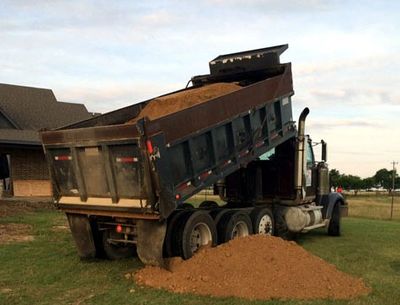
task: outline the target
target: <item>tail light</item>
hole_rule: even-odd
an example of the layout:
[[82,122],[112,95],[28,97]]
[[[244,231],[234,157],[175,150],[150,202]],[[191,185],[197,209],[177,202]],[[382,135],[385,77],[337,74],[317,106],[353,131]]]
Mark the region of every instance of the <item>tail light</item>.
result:
[[153,147],[152,142],[149,140],[147,140],[146,142],[147,152],[148,150],[149,154],[152,154],[154,150]]
[[72,160],[72,157],[68,155],[57,155],[59,156],[54,156],[54,159],[57,161],[67,161]]
[[117,233],[121,233],[123,229],[122,226],[123,225],[118,224],[116,227],[116,231]]

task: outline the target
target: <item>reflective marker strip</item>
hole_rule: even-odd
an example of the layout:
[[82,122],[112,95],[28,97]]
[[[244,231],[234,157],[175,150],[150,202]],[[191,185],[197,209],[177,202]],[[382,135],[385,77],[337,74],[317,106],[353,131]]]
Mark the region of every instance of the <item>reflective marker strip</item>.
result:
[[264,145],[264,141],[262,141],[255,144],[256,149],[257,148],[258,148]]
[[138,158],[134,157],[118,157],[117,159],[116,157],[116,162],[123,163],[131,163],[138,162]]
[[63,155],[59,156],[55,156],[54,159],[58,161],[63,161],[72,160],[72,157],[67,155]]
[[176,187],[176,189],[180,191],[181,192],[183,192],[185,188],[186,189],[188,187],[190,187],[192,183],[190,182],[192,181],[188,181],[188,182],[183,183]]
[[203,173],[197,178],[200,180],[206,179],[208,176],[212,174],[212,171],[210,170],[208,171]]

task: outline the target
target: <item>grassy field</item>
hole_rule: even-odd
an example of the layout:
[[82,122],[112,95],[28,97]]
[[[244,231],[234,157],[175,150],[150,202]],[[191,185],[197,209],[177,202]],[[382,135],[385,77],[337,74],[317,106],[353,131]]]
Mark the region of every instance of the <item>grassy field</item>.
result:
[[[65,216],[57,211],[44,210],[40,211],[32,211],[0,218],[0,224],[13,223],[31,224],[34,241],[0,245],[0,304],[119,304],[272,304],[398,304],[400,299],[400,222],[354,218],[348,218],[344,220],[343,236],[339,238],[327,237],[323,231],[316,231],[301,237],[298,242],[313,253],[336,265],[339,269],[354,275],[362,277],[373,290],[369,296],[347,301],[284,301],[274,300],[266,302],[252,302],[231,298],[218,299],[216,298],[174,294],[164,291],[136,286],[132,279],[126,279],[124,275],[143,266],[136,258],[119,261],[96,260],[92,261],[82,261],[77,257],[71,236],[65,228]],[[253,266],[260,268],[268,268],[268,266]]]
[[[353,217],[362,217],[374,219],[390,219],[391,211],[391,197],[387,195],[366,195],[348,196],[346,197],[349,205],[349,215]],[[393,219],[400,220],[400,196],[394,197],[393,212]]]

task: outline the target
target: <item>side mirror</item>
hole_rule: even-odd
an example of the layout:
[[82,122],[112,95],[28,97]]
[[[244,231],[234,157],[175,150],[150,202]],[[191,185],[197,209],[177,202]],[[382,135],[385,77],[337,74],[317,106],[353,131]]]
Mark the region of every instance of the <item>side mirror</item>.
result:
[[325,162],[327,161],[327,143],[323,140],[321,140],[322,147],[321,156],[322,154],[321,159],[321,160]]

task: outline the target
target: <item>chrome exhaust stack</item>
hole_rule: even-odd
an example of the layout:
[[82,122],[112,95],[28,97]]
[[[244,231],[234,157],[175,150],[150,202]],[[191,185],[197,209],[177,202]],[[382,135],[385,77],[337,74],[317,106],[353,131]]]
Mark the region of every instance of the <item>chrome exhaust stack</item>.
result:
[[298,123],[298,134],[296,146],[295,161],[295,179],[294,181],[295,187],[296,198],[295,202],[299,202],[305,198],[306,193],[303,179],[304,179],[305,145],[305,122],[306,118],[309,113],[309,108],[306,107],[300,115]]

